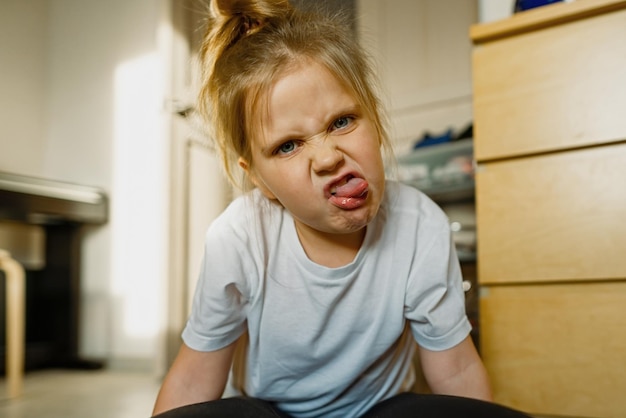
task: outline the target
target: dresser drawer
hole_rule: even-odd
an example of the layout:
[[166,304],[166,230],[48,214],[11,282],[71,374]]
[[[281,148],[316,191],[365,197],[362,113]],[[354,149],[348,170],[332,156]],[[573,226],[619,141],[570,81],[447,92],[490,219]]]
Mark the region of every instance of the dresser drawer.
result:
[[496,401],[537,415],[581,417],[626,417],[626,317],[623,310],[626,305],[626,281],[618,282],[574,284],[493,286],[483,289],[480,302],[481,322],[481,353],[490,376]]
[[480,164],[476,174],[476,192],[478,268],[478,278],[482,284],[499,283],[595,280],[626,278],[626,143],[611,145],[512,160]]
[[626,139],[626,13],[625,9],[490,42],[476,46],[473,52],[475,139],[475,158],[479,161],[510,157],[612,142]]

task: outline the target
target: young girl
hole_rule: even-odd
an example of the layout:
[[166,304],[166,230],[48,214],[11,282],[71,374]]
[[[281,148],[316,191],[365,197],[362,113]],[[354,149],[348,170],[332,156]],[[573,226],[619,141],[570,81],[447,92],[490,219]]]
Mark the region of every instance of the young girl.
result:
[[[204,80],[199,103],[222,153],[225,169],[234,182],[238,165],[254,190],[236,199],[211,226],[206,236],[205,255],[192,312],[183,334],[184,343],[164,382],[153,412],[160,417],[279,417],[444,416],[518,417],[523,415],[488,402],[492,398],[486,373],[469,336],[470,326],[465,314],[461,275],[446,216],[431,200],[413,188],[386,180],[381,149],[389,146],[369,68],[347,24],[333,18],[296,11],[287,0],[218,0],[211,3],[212,21],[202,49]],[[424,372],[433,393],[453,396],[408,394],[413,380],[412,361],[416,340]],[[232,367],[231,382],[245,396],[221,399]]]

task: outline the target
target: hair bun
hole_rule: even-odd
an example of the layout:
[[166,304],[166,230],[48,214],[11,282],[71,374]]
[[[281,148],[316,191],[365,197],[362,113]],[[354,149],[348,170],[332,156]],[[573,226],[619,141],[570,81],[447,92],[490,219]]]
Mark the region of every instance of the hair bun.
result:
[[270,19],[274,17],[284,17],[294,8],[288,0],[211,0],[210,5],[210,10],[214,25],[231,28],[225,32],[231,31],[230,39],[230,43],[235,42],[241,37],[251,34],[257,31]]
[[210,10],[213,18],[217,20],[228,20],[234,17],[239,17],[249,21],[263,21],[274,16],[283,16],[294,8],[288,0],[211,0]]

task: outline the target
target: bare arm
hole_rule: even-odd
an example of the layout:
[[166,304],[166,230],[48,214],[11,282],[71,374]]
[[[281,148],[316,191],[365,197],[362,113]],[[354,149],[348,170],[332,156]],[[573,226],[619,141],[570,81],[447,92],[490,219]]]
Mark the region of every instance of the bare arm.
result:
[[492,401],[492,395],[487,373],[470,337],[468,337],[455,347],[442,351],[431,351],[420,347],[420,358],[424,374],[433,393],[460,396]]
[[208,352],[201,352],[194,350],[183,344],[171,368],[165,378],[156,401],[153,412],[153,416],[171,409],[181,406],[218,399],[222,396],[228,377],[236,342],[218,351]]

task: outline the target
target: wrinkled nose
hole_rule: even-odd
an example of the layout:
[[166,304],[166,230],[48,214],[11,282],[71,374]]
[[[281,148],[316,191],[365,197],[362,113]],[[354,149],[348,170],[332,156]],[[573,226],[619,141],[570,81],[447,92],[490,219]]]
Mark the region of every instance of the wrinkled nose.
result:
[[324,138],[314,148],[312,156],[312,169],[317,173],[333,171],[340,165],[344,158],[343,153],[337,147],[333,140],[328,138]]

